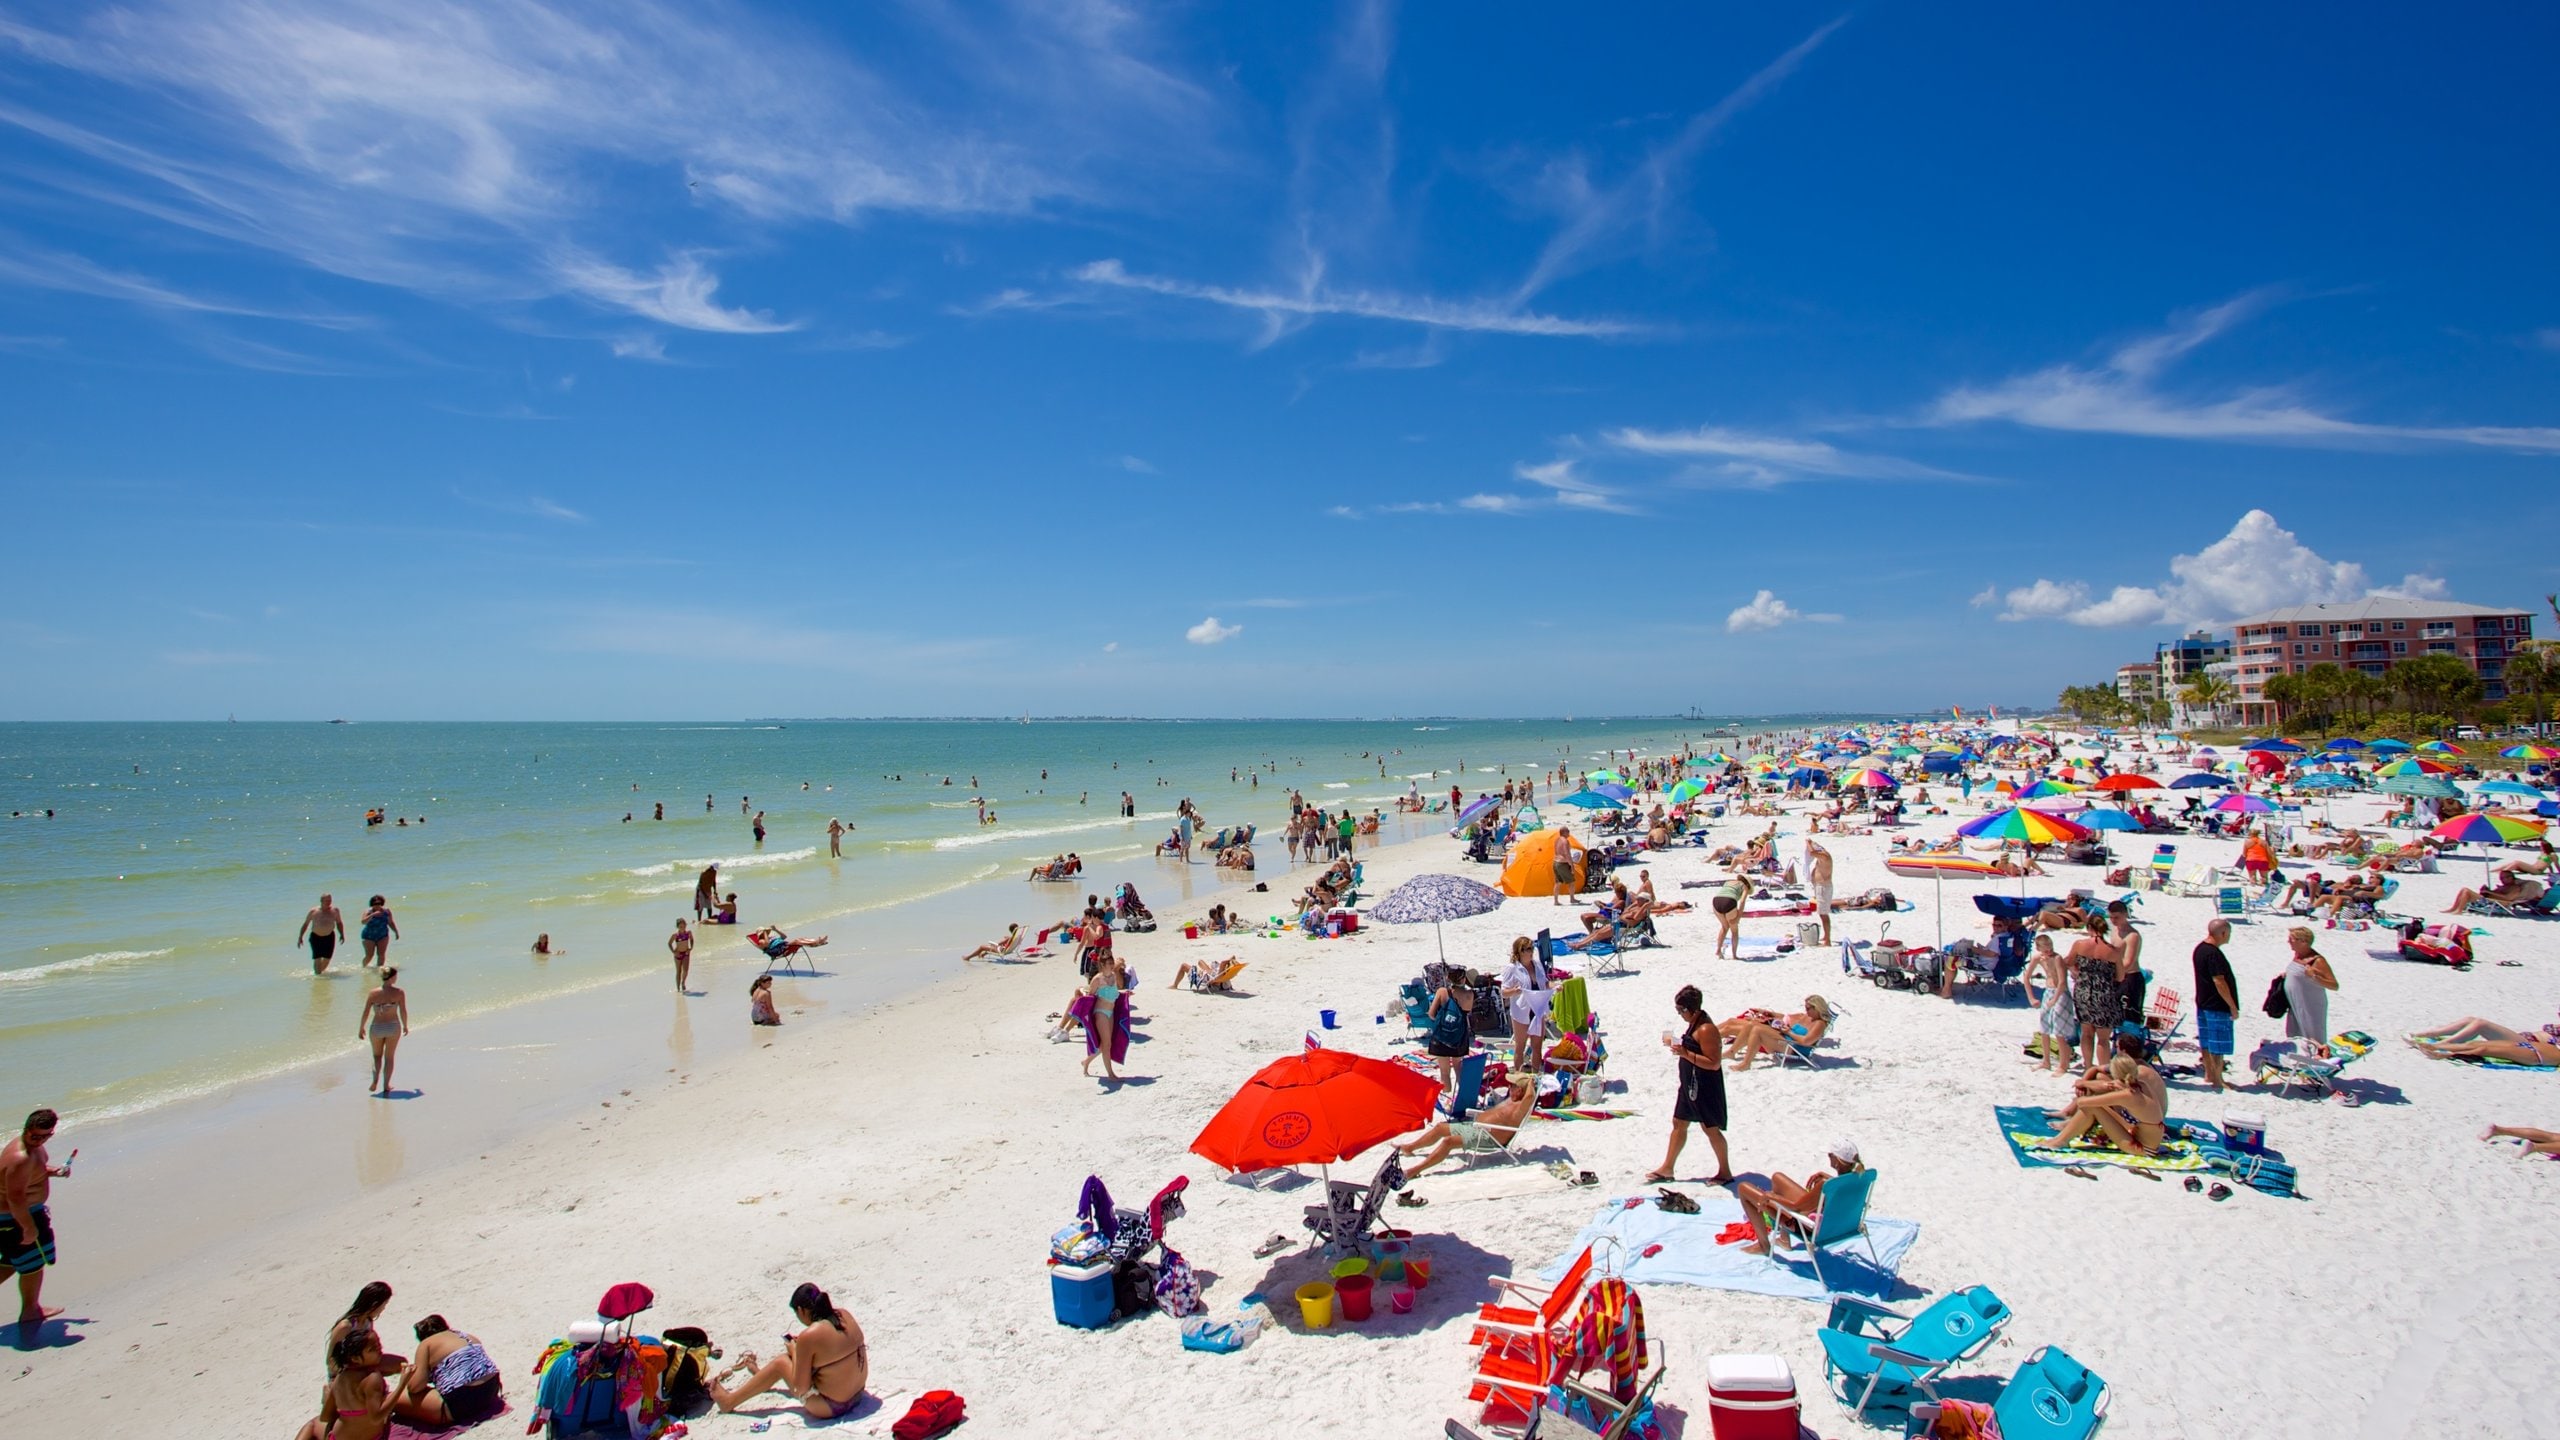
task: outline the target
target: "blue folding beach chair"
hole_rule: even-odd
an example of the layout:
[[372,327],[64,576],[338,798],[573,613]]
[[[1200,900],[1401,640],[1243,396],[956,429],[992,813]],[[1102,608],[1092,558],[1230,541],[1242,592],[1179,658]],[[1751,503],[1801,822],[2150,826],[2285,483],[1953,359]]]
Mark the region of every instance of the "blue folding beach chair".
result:
[[1460,1063],[1455,1090],[1441,1105],[1447,1119],[1460,1122],[1466,1119],[1482,1089],[1490,1052],[1478,1051],[1468,1055]]
[[1828,1288],[1830,1283],[1820,1272],[1820,1255],[1855,1240],[1867,1248],[1871,1265],[1880,1273],[1886,1271],[1865,1222],[1876,1171],[1863,1170],[1833,1177],[1824,1184],[1816,1213],[1808,1216],[1771,1201],[1780,1222],[1770,1230],[1770,1255],[1777,1260],[1805,1262]]
[[[2033,1353],[2010,1378],[1993,1404],[1993,1417],[2004,1440],[2087,1440],[2102,1429],[2108,1408],[2109,1387],[2106,1382],[2057,1347],[2046,1346]],[[1925,1434],[1934,1426],[1940,1407],[1935,1403],[1924,1403],[1912,1406],[1910,1435]],[[1920,1383],[1939,1399],[1928,1381]]]
[[1986,1287],[1975,1286],[1940,1296],[1915,1316],[1851,1296],[1834,1294],[1828,1317],[1817,1338],[1825,1352],[1827,1375],[1844,1404],[1854,1396],[1853,1415],[1858,1417],[1873,1402],[1895,1410],[1909,1407],[1916,1387],[1981,1354],[1997,1340],[2013,1316],[2008,1306]]

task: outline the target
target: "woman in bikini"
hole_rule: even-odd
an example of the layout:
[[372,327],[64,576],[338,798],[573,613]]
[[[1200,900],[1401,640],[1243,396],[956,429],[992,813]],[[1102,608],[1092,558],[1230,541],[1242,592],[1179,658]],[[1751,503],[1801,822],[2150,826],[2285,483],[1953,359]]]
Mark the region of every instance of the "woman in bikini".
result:
[[385,966],[381,973],[380,985],[366,997],[357,1037],[369,1041],[372,1055],[372,1077],[369,1083],[369,1093],[389,1096],[397,1045],[409,1030],[405,992],[397,985],[398,967]]
[[396,1394],[382,1372],[384,1360],[377,1335],[369,1326],[349,1332],[333,1343],[329,1358],[337,1371],[328,1384],[325,1414],[309,1421],[297,1435],[297,1440],[381,1440],[388,1435]]
[[1835,1014],[1828,1002],[1818,995],[1808,995],[1803,1012],[1783,1017],[1783,1027],[1765,1012],[1745,1012],[1724,1023],[1719,1032],[1737,1053],[1729,1069],[1750,1070],[1763,1054],[1784,1058],[1788,1044],[1809,1052],[1822,1041]]
[[1089,1076],[1093,1061],[1098,1055],[1104,1065],[1106,1079],[1119,1079],[1114,1063],[1116,1055],[1125,1055],[1125,1042],[1117,1033],[1121,1007],[1130,984],[1126,969],[1111,952],[1105,950],[1084,991],[1092,1001],[1087,1018],[1087,1057],[1082,1069]]
[[[862,1397],[869,1378],[867,1341],[859,1324],[814,1283],[802,1283],[792,1294],[789,1307],[805,1329],[787,1339],[785,1353],[762,1364],[752,1352],[744,1355],[713,1380],[709,1391],[720,1412],[731,1412],[756,1395],[777,1387],[800,1399],[802,1412],[813,1420],[828,1420],[848,1414]],[[733,1390],[721,1383],[742,1370],[753,1372]]]
[[475,1425],[498,1415],[504,1406],[502,1378],[478,1337],[452,1330],[442,1315],[428,1315],[412,1328],[420,1344],[394,1397],[396,1416],[414,1426],[433,1428]]
[[2553,1034],[2560,1026],[2534,1031],[2520,1031],[2476,1017],[2466,1017],[2458,1022],[2409,1033],[2408,1042],[2436,1058],[2494,1060],[2535,1068],[2560,1068],[2560,1037]]

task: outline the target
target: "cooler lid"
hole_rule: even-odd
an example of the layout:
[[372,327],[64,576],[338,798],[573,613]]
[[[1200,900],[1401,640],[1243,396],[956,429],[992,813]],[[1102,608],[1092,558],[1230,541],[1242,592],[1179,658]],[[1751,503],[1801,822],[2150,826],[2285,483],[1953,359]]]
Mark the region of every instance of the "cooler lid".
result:
[[1790,1366],[1782,1357],[1767,1355],[1715,1355],[1707,1361],[1707,1380],[1711,1392],[1794,1393],[1795,1387]]

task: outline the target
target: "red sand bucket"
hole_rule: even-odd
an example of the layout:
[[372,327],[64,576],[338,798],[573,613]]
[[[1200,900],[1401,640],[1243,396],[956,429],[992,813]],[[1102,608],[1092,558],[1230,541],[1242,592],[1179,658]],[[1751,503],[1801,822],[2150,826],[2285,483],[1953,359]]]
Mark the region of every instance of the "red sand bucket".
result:
[[1390,1295],[1391,1309],[1396,1314],[1409,1314],[1414,1306],[1415,1294],[1413,1288],[1408,1285],[1394,1290]]
[[1186,939],[1197,939],[1199,934],[1198,926],[1194,924],[1185,924],[1183,932]]
[[1345,1276],[1335,1282],[1335,1290],[1341,1313],[1346,1320],[1356,1323],[1370,1318],[1374,1281],[1367,1275]]
[[1417,1290],[1427,1287],[1431,1273],[1431,1262],[1428,1258],[1408,1257],[1405,1262],[1406,1278],[1411,1288]]

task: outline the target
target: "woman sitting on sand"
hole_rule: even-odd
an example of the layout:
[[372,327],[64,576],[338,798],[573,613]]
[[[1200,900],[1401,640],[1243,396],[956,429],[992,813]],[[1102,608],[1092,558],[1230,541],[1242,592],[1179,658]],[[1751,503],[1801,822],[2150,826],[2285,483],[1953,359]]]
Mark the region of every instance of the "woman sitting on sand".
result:
[[[787,1340],[785,1354],[762,1364],[752,1352],[746,1353],[712,1380],[709,1393],[720,1411],[727,1414],[755,1396],[777,1387],[801,1400],[801,1411],[811,1419],[825,1421],[848,1414],[861,1399],[869,1378],[867,1340],[859,1324],[814,1283],[802,1283],[793,1293],[788,1304],[804,1330]],[[722,1383],[743,1369],[753,1372],[733,1389]]]
[[383,1373],[385,1361],[376,1333],[369,1326],[344,1335],[332,1344],[329,1358],[336,1371],[327,1388],[325,1414],[306,1423],[296,1440],[380,1440],[388,1434],[395,1403],[395,1392]]
[[1766,1188],[1744,1181],[1736,1183],[1733,1194],[1741,1202],[1744,1218],[1754,1237],[1744,1248],[1750,1253],[1768,1255],[1774,1234],[1782,1225],[1794,1231],[1793,1222],[1782,1220],[1777,1207],[1809,1217],[1817,1214],[1823,1188],[1834,1175],[1846,1176],[1864,1170],[1856,1144],[1849,1140],[1836,1141],[1826,1154],[1831,1171],[1815,1173],[1800,1183],[1781,1173],[1773,1174]]
[[2084,1086],[2066,1110],[2064,1126],[2056,1135],[2033,1142],[2030,1148],[2057,1149],[2071,1146],[2093,1129],[2098,1129],[2124,1153],[2148,1156],[2156,1151],[2165,1138],[2165,1086],[2156,1071],[2127,1054],[2119,1054],[2109,1063],[2110,1082]]
[[1522,1074],[1508,1081],[1509,1093],[1502,1102],[1479,1111],[1472,1121],[1447,1121],[1433,1125],[1408,1142],[1396,1145],[1397,1154],[1408,1156],[1427,1149],[1432,1152],[1405,1170],[1408,1179],[1416,1177],[1456,1153],[1488,1153],[1509,1148],[1534,1105],[1536,1090],[1534,1077]]
[[2560,1026],[2547,1026],[2538,1031],[2520,1031],[2476,1017],[2466,1017],[2454,1023],[2409,1033],[2405,1038],[2422,1051],[2437,1058],[2505,1061],[2510,1064],[2538,1068],[2560,1067]]
[[1835,1015],[1831,1005],[1818,994],[1805,997],[1803,1012],[1779,1017],[1765,1010],[1745,1011],[1724,1022],[1718,1029],[1734,1058],[1728,1061],[1729,1069],[1744,1070],[1751,1069],[1763,1053],[1783,1059],[1790,1044],[1807,1052],[1819,1045]]
[[430,1314],[412,1328],[420,1343],[393,1398],[396,1416],[414,1426],[437,1429],[478,1424],[499,1414],[504,1407],[502,1379],[493,1361],[477,1337],[452,1330],[443,1316]]

